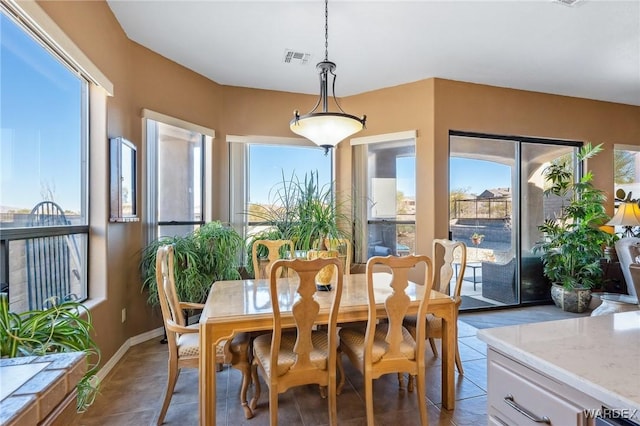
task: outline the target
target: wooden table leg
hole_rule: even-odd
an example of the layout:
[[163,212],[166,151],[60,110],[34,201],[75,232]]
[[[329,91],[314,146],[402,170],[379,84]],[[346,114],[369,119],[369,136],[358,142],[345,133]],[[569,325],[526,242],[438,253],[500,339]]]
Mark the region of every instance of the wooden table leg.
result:
[[451,410],[455,409],[455,346],[457,335],[457,310],[456,305],[452,304],[452,308],[450,308],[447,316],[443,318],[442,373],[442,403],[444,408]]
[[200,327],[200,346],[201,350],[200,357],[199,386],[199,402],[200,426],[214,426],[216,423],[216,374],[215,370],[216,360],[216,340],[210,325],[202,324]]

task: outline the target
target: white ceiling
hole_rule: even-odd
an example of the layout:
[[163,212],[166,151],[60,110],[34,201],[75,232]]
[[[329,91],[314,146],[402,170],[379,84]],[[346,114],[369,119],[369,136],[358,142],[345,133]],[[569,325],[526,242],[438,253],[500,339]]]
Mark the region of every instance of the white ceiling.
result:
[[[640,1],[582,0],[571,7],[550,0],[456,1],[380,1],[330,0],[329,5],[329,59],[337,64],[336,95],[340,97],[433,77],[615,102],[640,106]],[[220,84],[311,94],[319,94],[319,84],[315,64],[324,59],[324,4],[322,0],[275,1],[224,1],[108,0],[108,4],[130,39]],[[286,49],[312,54],[307,65],[283,62]]]

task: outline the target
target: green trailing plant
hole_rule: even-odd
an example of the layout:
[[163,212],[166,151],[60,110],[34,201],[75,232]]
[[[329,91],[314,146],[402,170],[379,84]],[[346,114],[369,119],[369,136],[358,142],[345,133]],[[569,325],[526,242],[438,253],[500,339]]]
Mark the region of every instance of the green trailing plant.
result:
[[[599,227],[609,220],[604,207],[606,199],[604,192],[592,186],[593,174],[588,170],[578,182],[574,180],[573,168],[569,158],[564,158],[549,165],[544,171],[544,177],[549,186],[544,192],[545,196],[556,196],[564,202],[558,215],[553,218],[548,218],[537,229],[543,233],[543,239],[534,246],[534,252],[541,253],[544,274],[553,282],[561,285],[568,290],[575,288],[592,288],[600,285],[602,277],[600,260],[603,255],[603,246],[611,242],[612,236]],[[592,158],[602,150],[601,144],[596,146],[587,143],[579,151],[577,160],[581,161]]]
[[160,246],[170,244],[174,246],[175,260],[174,267],[177,293],[180,301],[200,303],[205,301],[213,282],[221,280],[241,279],[238,269],[238,257],[243,244],[242,238],[235,229],[218,221],[212,221],[184,236],[163,237],[151,243],[143,249],[141,263],[141,270],[143,278],[143,289],[148,290],[148,302],[156,307],[159,303],[156,282],[156,253]]
[[90,312],[83,304],[73,301],[65,301],[58,304],[53,299],[50,307],[40,310],[34,310],[18,313],[10,311],[7,293],[0,293],[0,357],[5,358],[11,358],[25,356],[39,356],[62,352],[85,352],[89,364],[87,371],[78,384],[77,407],[78,412],[83,412],[93,403],[99,388],[99,383],[96,376],[100,359],[100,350],[90,334],[93,330]]

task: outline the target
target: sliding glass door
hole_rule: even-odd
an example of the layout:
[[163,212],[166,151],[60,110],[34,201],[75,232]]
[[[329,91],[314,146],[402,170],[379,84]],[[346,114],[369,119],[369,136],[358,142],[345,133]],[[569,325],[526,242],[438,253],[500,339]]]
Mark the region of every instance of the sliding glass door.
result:
[[532,252],[534,245],[542,237],[536,227],[557,211],[562,201],[544,196],[543,170],[550,162],[567,155],[575,157],[575,144],[554,141],[512,138],[451,132],[450,141],[450,168],[449,184],[450,196],[450,219],[449,232],[452,239],[464,242],[467,246],[467,262],[462,289],[462,310],[545,302],[549,300],[549,283],[542,273],[542,264],[538,255]]
[[576,146],[556,145],[549,143],[540,143],[520,142],[520,151],[520,224],[519,228],[520,264],[518,279],[520,294],[520,302],[524,304],[539,302],[545,302],[550,300],[550,283],[543,274],[542,263],[538,254],[533,253],[533,247],[543,237],[537,228],[547,218],[553,217],[559,212],[564,201],[555,196],[544,196],[543,192],[546,187],[543,178],[544,169],[551,163],[566,157],[571,157],[576,165],[573,169],[578,171],[576,161]]
[[467,264],[462,290],[462,309],[470,309],[517,303],[517,292],[515,287],[516,253],[516,234],[513,227],[514,219],[513,189],[517,178],[517,169],[515,165],[517,145],[515,141],[503,140],[483,139],[467,136],[451,136],[450,141],[450,234],[452,239],[464,242],[467,246]]

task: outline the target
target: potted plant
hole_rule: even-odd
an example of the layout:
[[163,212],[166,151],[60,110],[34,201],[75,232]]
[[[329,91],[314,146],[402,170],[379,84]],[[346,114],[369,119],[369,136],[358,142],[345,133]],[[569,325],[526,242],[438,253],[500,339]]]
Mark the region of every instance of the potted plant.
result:
[[12,358],[26,356],[39,356],[61,352],[85,352],[89,363],[87,371],[77,385],[77,412],[83,412],[92,404],[98,391],[99,383],[96,376],[100,359],[100,350],[90,334],[93,328],[89,310],[83,304],[73,301],[65,301],[59,304],[52,300],[50,306],[45,309],[16,313],[9,310],[8,293],[0,293],[0,358]]
[[617,253],[615,247],[615,243],[621,238],[616,234],[607,232],[608,236],[604,242],[603,253],[603,258],[609,262],[617,262],[618,258]]
[[[268,229],[251,237],[251,242],[257,238],[288,239],[293,241],[297,254],[302,254],[306,256],[338,256],[338,251],[333,247],[327,247],[325,243],[332,240],[345,239],[352,241],[351,228],[352,220],[350,215],[344,212],[344,206],[335,199],[331,184],[320,185],[318,181],[318,171],[305,174],[304,179],[300,180],[294,173],[289,180],[284,177],[270,192],[270,206],[256,205],[252,206],[247,214],[251,215],[252,221],[259,221],[268,226]],[[248,244],[249,250],[253,244]]]
[[157,249],[161,246],[167,244],[173,244],[175,257],[175,277],[178,296],[181,301],[188,302],[201,303],[205,301],[212,284],[216,281],[221,280],[241,279],[238,269],[238,257],[243,243],[242,238],[233,228],[218,221],[211,221],[185,236],[163,237],[151,243],[142,250],[141,268],[143,279],[143,288],[147,289],[149,293],[148,302],[156,307],[159,303],[156,284],[155,265]]
[[[546,219],[538,229],[544,236],[534,247],[534,252],[540,252],[543,265],[543,272],[552,282],[551,296],[556,305],[569,312],[582,312],[588,307],[591,296],[591,289],[599,285],[602,278],[602,271],[600,261],[603,255],[603,246],[611,240],[611,235],[599,227],[609,220],[604,208],[605,196],[603,192],[592,185],[593,175],[591,171],[587,171],[579,181],[574,180],[573,168],[570,158],[562,158],[548,166],[544,171],[543,175],[549,186],[544,192],[545,197],[556,196],[562,201],[562,205],[555,217]],[[589,142],[579,150],[578,160],[582,161],[593,157],[602,150],[602,145],[592,146]]]
[[480,245],[482,242],[485,236],[485,235],[475,232],[471,235],[470,239],[473,245],[476,246]]

